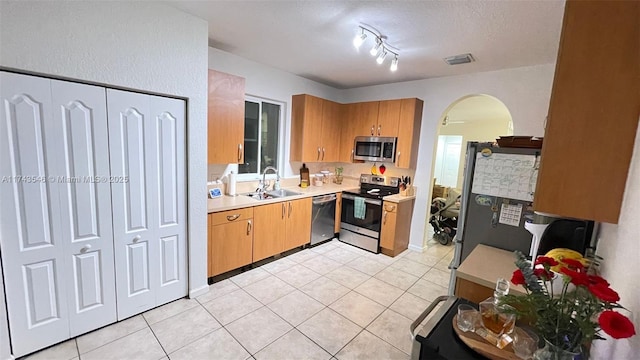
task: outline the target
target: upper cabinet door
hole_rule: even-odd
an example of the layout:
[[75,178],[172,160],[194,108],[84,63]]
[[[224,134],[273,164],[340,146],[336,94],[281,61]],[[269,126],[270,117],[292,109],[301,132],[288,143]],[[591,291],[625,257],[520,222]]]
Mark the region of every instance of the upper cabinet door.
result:
[[113,242],[111,216],[111,200],[110,179],[106,106],[105,99],[105,88],[69,82],[52,80],[51,85],[53,100],[53,127],[58,147],[56,153],[59,159],[56,174],[72,181],[55,183],[60,195],[63,239],[66,246],[66,258],[65,263],[68,287],[67,291],[71,336],[75,336],[116,321],[115,280],[113,258]]
[[322,149],[321,160],[325,162],[334,162],[339,161],[339,157],[341,141],[341,130],[343,118],[343,112],[342,114],[343,105],[338,103],[327,100],[323,100],[322,117],[322,137],[321,141]]
[[62,174],[57,172],[57,160],[62,139],[55,135],[55,124],[51,121],[52,105],[50,79],[0,72],[0,96],[2,103],[0,114],[0,185],[0,226],[1,250],[8,315],[12,341],[13,355],[19,356],[69,338],[70,334],[67,305],[69,301],[67,288],[70,284],[65,275],[65,243],[61,228],[63,224],[55,177]]
[[542,151],[542,158],[534,202],[535,210],[569,217],[613,223],[618,222],[630,162],[634,145],[640,107],[640,1],[566,1],[562,33]]
[[310,95],[303,94],[292,96],[292,121],[290,156],[290,160],[294,161],[313,162],[320,162],[322,154],[321,134],[322,130],[322,113],[324,100]]
[[396,167],[401,168],[406,168],[415,169],[417,165],[417,161],[419,144],[423,109],[423,101],[416,98],[401,99],[399,123],[396,148]]
[[380,101],[379,106],[377,127],[375,130],[375,136],[396,137],[398,136],[398,131],[400,119],[401,100],[387,100],[385,101]]
[[353,162],[354,141],[356,136],[375,136],[377,129],[377,122],[379,101],[373,101],[371,102],[365,102],[346,104],[343,105],[344,111],[342,126],[341,147],[339,161],[344,162]]
[[244,121],[245,99],[245,79],[240,77],[209,69],[208,76],[208,163],[226,164],[231,163],[244,163]]

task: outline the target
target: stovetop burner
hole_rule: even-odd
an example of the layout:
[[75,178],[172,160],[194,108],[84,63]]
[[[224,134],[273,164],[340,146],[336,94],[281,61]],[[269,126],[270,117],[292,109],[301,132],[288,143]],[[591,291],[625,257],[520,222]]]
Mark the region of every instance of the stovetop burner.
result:
[[360,178],[360,189],[355,191],[344,191],[352,194],[363,197],[375,199],[381,199],[386,196],[400,193],[399,192],[399,179],[394,177],[386,177],[366,174],[362,174]]

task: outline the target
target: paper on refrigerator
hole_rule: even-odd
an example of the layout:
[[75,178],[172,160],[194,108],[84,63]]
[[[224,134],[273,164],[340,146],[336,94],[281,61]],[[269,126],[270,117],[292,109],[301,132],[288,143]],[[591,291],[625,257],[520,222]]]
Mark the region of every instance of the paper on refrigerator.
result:
[[520,200],[525,201],[532,201],[537,179],[536,156],[530,155],[494,153],[489,156],[484,156],[479,152],[476,157],[475,171],[473,176],[472,193],[487,195]]

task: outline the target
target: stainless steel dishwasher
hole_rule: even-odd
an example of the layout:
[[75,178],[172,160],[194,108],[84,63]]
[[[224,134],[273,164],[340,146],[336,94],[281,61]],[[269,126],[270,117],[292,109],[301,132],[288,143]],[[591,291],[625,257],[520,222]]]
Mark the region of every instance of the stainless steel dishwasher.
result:
[[312,219],[311,240],[310,244],[313,245],[329,239],[333,238],[335,234],[335,220],[336,198],[336,194],[327,194],[329,195],[314,196],[312,199]]

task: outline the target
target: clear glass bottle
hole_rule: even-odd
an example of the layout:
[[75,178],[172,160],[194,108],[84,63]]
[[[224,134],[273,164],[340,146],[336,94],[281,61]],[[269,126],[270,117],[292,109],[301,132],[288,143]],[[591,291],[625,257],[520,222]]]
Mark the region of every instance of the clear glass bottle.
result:
[[509,282],[501,277],[497,282],[495,287],[494,296],[482,301],[479,305],[479,309],[483,326],[494,335],[499,338],[504,334],[509,334],[514,330],[516,315],[512,312],[507,311],[513,309],[510,305],[500,305],[500,298],[509,293]]

